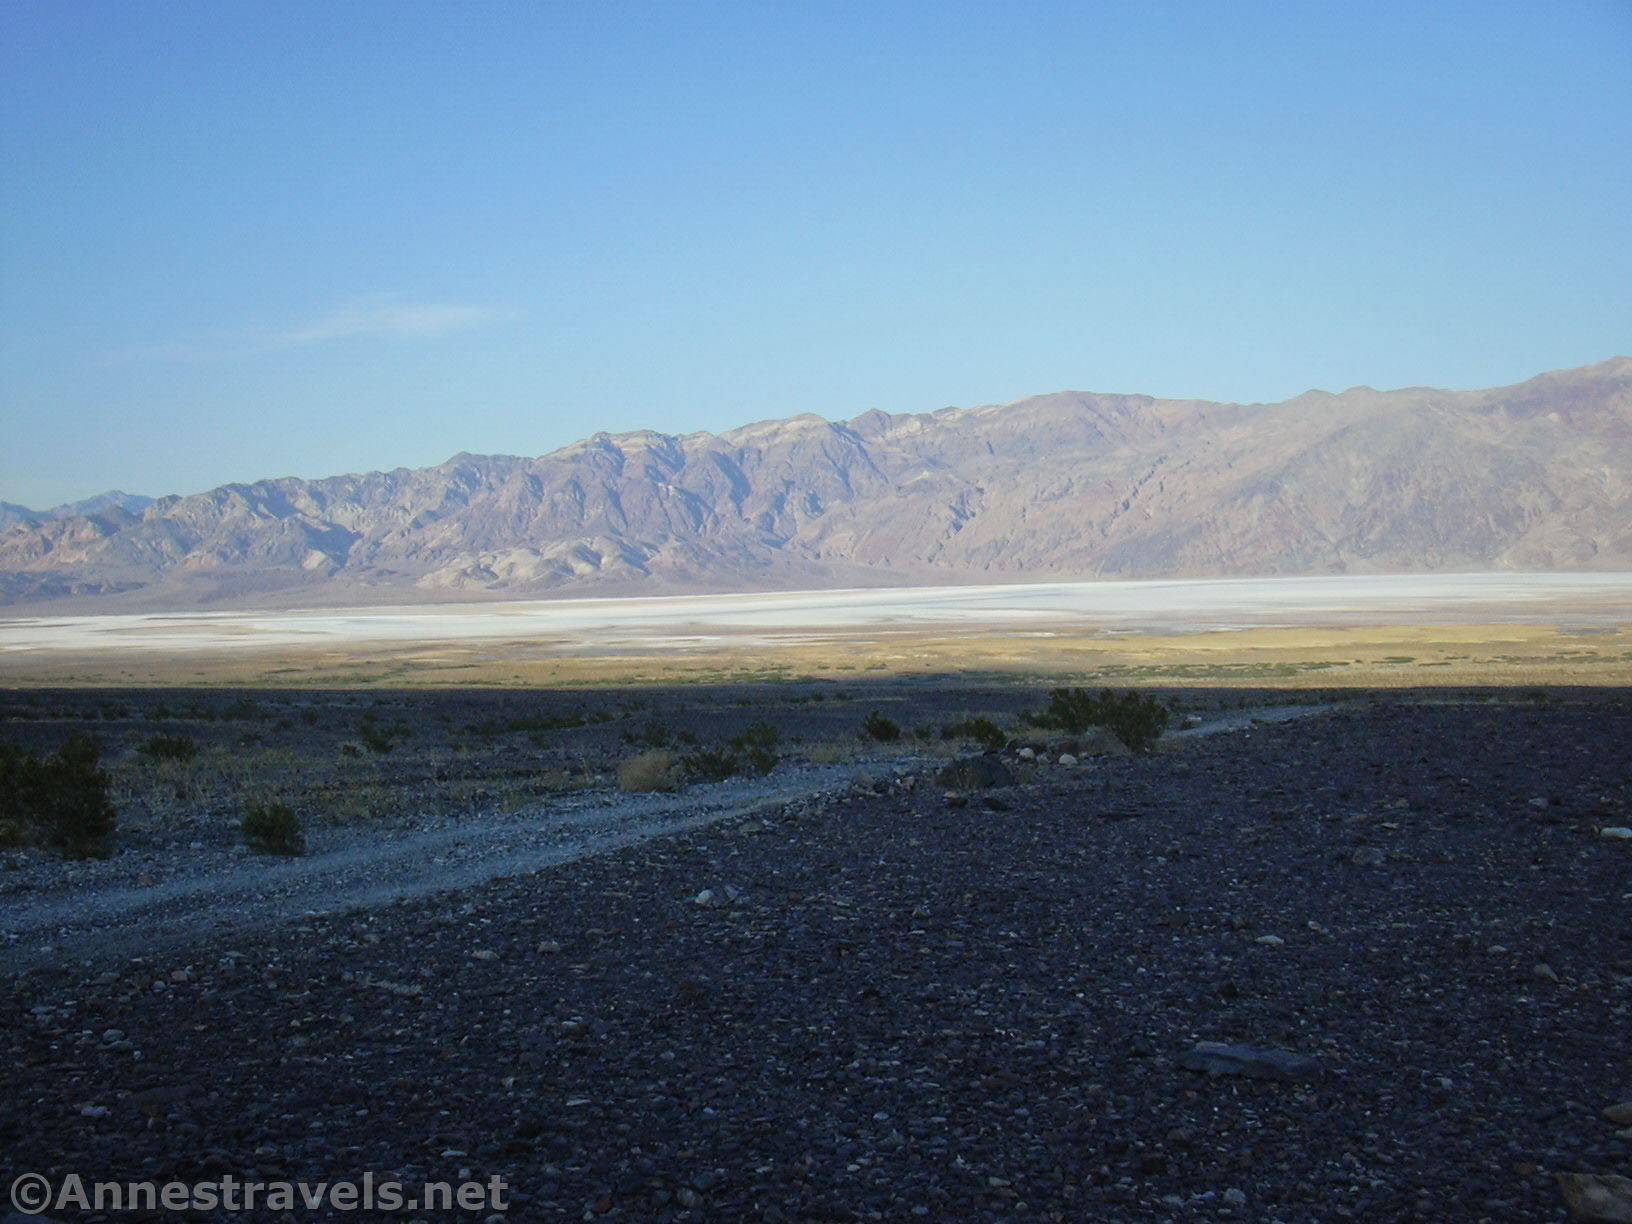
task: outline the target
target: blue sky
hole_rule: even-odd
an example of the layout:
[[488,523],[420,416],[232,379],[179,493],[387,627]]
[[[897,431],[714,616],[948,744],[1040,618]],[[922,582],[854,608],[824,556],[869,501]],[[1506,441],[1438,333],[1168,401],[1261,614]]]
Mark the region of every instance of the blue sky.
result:
[[435,463],[460,450],[538,454],[600,429],[708,430],[808,410],[830,417],[995,402],[1065,387],[1255,401],[1356,384],[1488,386],[1632,351],[1632,2],[1485,3],[769,4],[65,3],[10,0],[0,7],[0,499],[45,505],[109,488],[186,493],[231,480]]

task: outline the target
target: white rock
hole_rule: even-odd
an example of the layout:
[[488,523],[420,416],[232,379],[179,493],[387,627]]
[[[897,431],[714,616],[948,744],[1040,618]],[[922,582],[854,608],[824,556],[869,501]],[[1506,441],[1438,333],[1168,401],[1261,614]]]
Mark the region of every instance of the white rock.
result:
[[1062,766],[1073,766],[1078,763],[1078,759],[1074,754],[1067,753],[1061,755],[1058,759],[1058,763]]
[[1276,947],[1284,945],[1285,941],[1283,938],[1272,934],[1266,934],[1256,938],[1255,942],[1261,945]]
[[1600,828],[1600,836],[1616,840],[1632,840],[1632,827],[1618,826]]
[[1034,749],[1028,746],[1020,749],[1017,754],[1020,759],[1031,761],[1036,758],[1036,753]]

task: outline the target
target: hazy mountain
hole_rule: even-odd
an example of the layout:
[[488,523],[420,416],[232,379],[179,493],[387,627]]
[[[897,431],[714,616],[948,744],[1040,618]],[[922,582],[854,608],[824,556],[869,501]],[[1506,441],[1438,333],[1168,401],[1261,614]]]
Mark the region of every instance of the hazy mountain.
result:
[[838,424],[809,415],[745,426],[719,435],[602,434],[538,458],[459,455],[438,467],[326,478],[268,480],[151,502],[110,494],[85,511],[18,521],[0,532],[0,597],[15,602],[101,594],[92,606],[185,606],[220,600],[346,602],[500,594],[597,593],[1054,578],[1509,569],[1632,569],[1632,358],[1621,358],[1495,390],[1312,391],[1281,404],[1245,405],[1064,392],[999,406],[895,416],[877,410]]

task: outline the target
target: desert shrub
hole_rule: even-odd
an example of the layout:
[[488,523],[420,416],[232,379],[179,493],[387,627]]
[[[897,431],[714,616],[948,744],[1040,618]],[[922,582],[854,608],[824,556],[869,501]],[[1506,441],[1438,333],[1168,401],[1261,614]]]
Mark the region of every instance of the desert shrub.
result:
[[744,774],[764,774],[774,768],[779,759],[780,733],[769,722],[757,721],[729,741],[725,748],[703,748],[679,758],[679,767],[688,780],[702,782],[716,782]]
[[861,731],[862,736],[880,742],[893,742],[899,740],[901,733],[900,725],[875,710],[868,713],[862,722]]
[[163,760],[183,762],[191,760],[197,755],[198,749],[196,741],[191,736],[155,734],[139,746],[138,752],[142,755],[155,760]]
[[1096,695],[1080,688],[1061,688],[1050,691],[1050,704],[1043,713],[1029,717],[1033,725],[1052,728],[1079,735],[1094,727],[1104,727],[1132,751],[1149,749],[1166,729],[1170,716],[1169,710],[1159,701],[1130,690],[1119,694],[1107,689]]
[[999,751],[1006,745],[1008,738],[1002,730],[991,720],[983,717],[973,717],[942,726],[940,733],[942,740],[961,739],[968,739],[976,741],[989,751]]
[[246,810],[241,821],[240,830],[246,844],[260,853],[296,856],[304,853],[305,845],[300,819],[286,804],[276,801],[251,804]]
[[742,756],[743,772],[766,773],[773,769],[778,759],[779,733],[773,725],[765,721],[756,721],[748,726],[743,732],[732,739],[731,746]]
[[674,758],[669,752],[659,749],[647,751],[621,762],[617,770],[618,787],[625,792],[647,792],[670,791],[677,788],[679,781]]
[[372,711],[364,713],[359,721],[358,732],[358,740],[366,748],[377,755],[389,754],[393,749],[396,740],[408,738],[411,733],[406,723],[400,720],[391,727],[383,727],[378,724]]
[[75,733],[53,753],[41,759],[10,748],[0,748],[0,824],[9,828],[9,837],[17,842],[49,846],[72,858],[103,855],[116,825],[116,814],[109,796],[109,775],[98,765],[100,750],[95,741]]
[[696,752],[687,754],[681,758],[680,765],[687,778],[695,781],[706,782],[722,781],[741,772],[741,762],[735,754],[729,751],[717,749],[702,749]]

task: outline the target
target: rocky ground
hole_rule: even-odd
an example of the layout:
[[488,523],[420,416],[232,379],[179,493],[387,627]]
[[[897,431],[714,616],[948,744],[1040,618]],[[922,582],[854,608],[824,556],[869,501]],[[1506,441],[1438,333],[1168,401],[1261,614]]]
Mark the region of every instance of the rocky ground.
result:
[[[46,964],[8,981],[0,1002],[0,1179],[24,1170],[125,1179],[396,1177],[405,1182],[500,1175],[511,1186],[512,1218],[894,1218],[1562,1220],[1558,1172],[1627,1173],[1632,1135],[1601,1112],[1632,1094],[1632,844],[1601,833],[1632,821],[1632,702],[1614,696],[1533,701],[1366,701],[1314,718],[1182,741],[1164,752],[1038,770],[1023,784],[950,797],[926,771],[458,891],[192,943],[110,965]],[[1194,1048],[1207,1040],[1243,1044],[1313,1061],[1276,1063],[1290,1079],[1207,1073]]]

